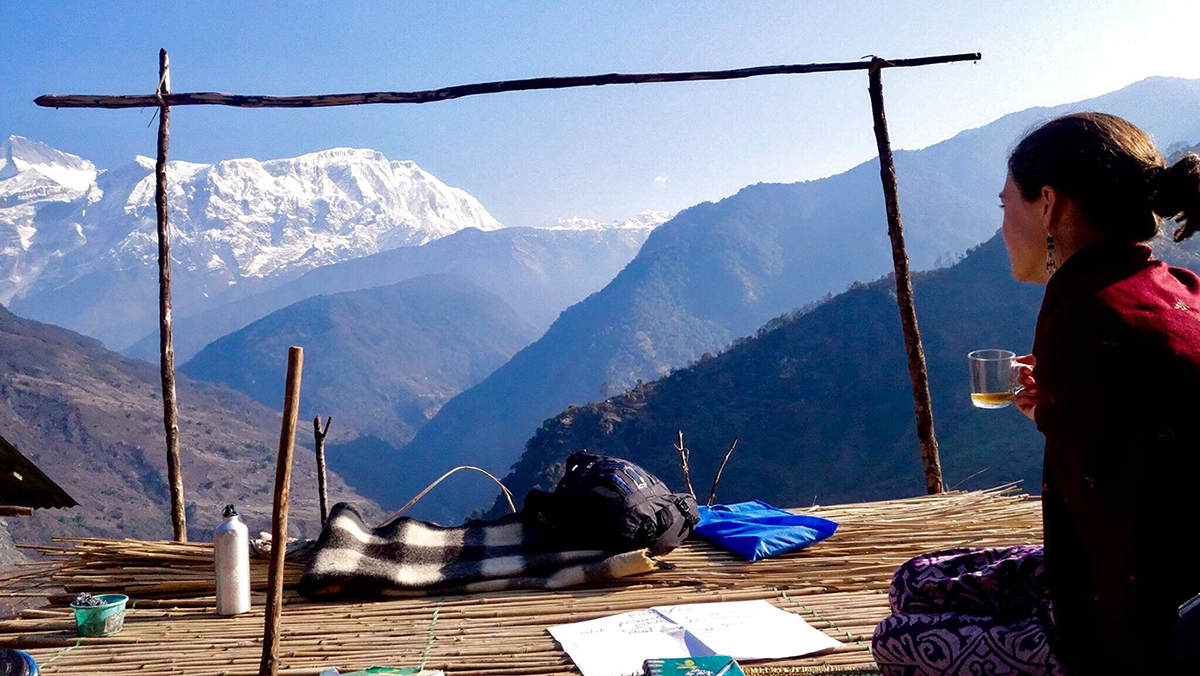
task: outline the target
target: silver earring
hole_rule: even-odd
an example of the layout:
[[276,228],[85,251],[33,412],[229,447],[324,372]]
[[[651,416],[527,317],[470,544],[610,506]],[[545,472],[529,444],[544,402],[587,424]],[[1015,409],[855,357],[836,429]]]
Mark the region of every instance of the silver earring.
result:
[[1047,272],[1052,276],[1056,271],[1056,264],[1054,259],[1055,247],[1054,237],[1047,235],[1047,245],[1046,268]]

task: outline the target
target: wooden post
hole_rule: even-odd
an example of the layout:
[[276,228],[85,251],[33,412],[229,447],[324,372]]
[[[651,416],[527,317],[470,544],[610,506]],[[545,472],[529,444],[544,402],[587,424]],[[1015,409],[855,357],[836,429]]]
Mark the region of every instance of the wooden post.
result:
[[331,421],[331,416],[327,417],[324,427],[322,430],[320,415],[314,417],[314,442],[317,466],[317,473],[319,496],[319,502],[322,527],[328,518],[328,507],[327,482],[324,443]]
[[159,61],[160,78],[156,94],[160,102],[155,175],[156,179],[155,196],[159,253],[160,366],[167,452],[167,467],[174,540],[187,542],[185,509],[179,445],[179,430],[176,392],[171,307],[169,227],[167,197],[167,165],[170,107],[162,102],[162,96],[170,93],[170,79],[168,53],[160,48]]
[[881,70],[890,63],[875,57],[869,70],[869,89],[874,119],[874,129],[877,142],[895,274],[896,290],[908,360],[908,367],[912,385],[917,431],[920,444],[927,490],[929,494],[942,493],[943,485],[937,441],[935,436],[926,362],[916,316],[910,272],[898,202],[898,187],[884,109]]
[[263,649],[259,676],[276,676],[279,668],[278,661],[284,570],[287,540],[287,524],[291,468],[298,414],[303,358],[303,348],[293,346],[289,348],[285,395],[274,492],[271,555],[265,615]]

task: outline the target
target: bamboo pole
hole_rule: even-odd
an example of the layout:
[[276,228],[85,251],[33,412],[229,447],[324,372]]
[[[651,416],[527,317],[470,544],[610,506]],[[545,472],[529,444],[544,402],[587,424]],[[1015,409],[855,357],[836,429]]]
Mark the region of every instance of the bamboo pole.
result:
[[323,430],[319,414],[314,419],[314,443],[317,467],[317,472],[320,514],[322,527],[328,519],[328,502],[326,466],[324,444],[332,418],[328,415]]
[[[213,92],[178,93],[164,97],[167,105],[216,105],[253,108],[304,108],[372,104],[423,103],[450,100],[469,96],[514,91],[544,90],[606,85],[742,79],[757,76],[861,70],[873,67],[873,61],[839,62],[762,66],[727,70],[629,74],[613,73],[587,76],[551,77],[486,82],[419,91],[379,91],[375,92],[293,96],[241,95]],[[47,94],[34,99],[38,106],[58,108],[137,108],[161,105],[156,96],[138,95],[59,95]],[[885,61],[877,67],[909,67],[978,60],[980,53],[963,53]]]
[[935,435],[927,368],[915,308],[912,285],[899,208],[897,179],[884,110],[881,70],[889,64],[885,60],[874,58],[869,69],[869,86],[888,223],[888,231],[891,243],[897,295],[912,387],[918,439],[920,443],[927,493],[934,494],[943,492],[943,484],[938,447]]
[[284,566],[287,547],[287,525],[290,478],[295,436],[297,426],[303,358],[303,348],[293,346],[289,348],[285,395],[274,496],[271,553],[268,593],[265,614],[262,656],[259,671],[260,676],[276,676],[279,669],[280,623],[283,598],[284,576]]
[[170,76],[168,55],[165,49],[159,49],[159,82],[156,97],[159,107],[159,120],[155,174],[156,180],[155,197],[159,251],[160,367],[167,453],[167,466],[174,540],[187,542],[186,520],[179,446],[179,429],[176,393],[171,306],[170,250],[167,193],[167,157],[168,151],[170,106],[162,100],[170,91]]

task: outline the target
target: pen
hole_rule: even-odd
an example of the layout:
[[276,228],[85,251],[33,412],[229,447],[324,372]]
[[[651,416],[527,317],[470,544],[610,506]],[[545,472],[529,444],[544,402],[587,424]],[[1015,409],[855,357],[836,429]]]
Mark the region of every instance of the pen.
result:
[[736,662],[731,658],[729,663],[727,664],[717,672],[714,676],[723,676],[729,672],[732,667]]

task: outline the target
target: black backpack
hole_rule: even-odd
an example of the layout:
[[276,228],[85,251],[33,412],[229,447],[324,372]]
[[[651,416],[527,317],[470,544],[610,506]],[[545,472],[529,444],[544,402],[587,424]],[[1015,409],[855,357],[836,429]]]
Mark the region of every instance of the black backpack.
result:
[[580,450],[567,458],[565,474],[551,494],[534,488],[526,497],[523,512],[527,517],[549,529],[568,546],[622,552],[645,548],[654,556],[665,554],[681,544],[692,532],[699,519],[696,500],[692,495],[674,493],[660,480],[634,463],[622,459],[595,455]]

